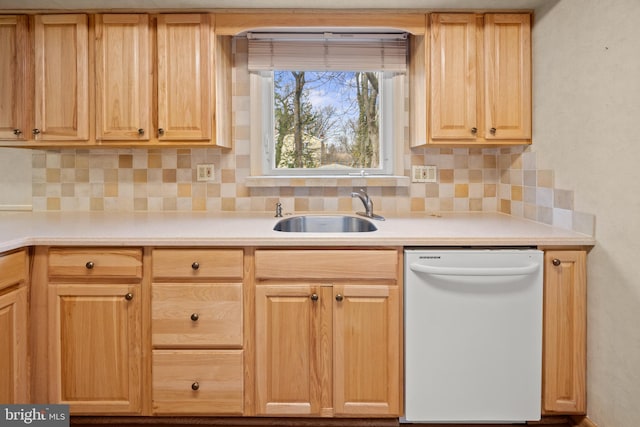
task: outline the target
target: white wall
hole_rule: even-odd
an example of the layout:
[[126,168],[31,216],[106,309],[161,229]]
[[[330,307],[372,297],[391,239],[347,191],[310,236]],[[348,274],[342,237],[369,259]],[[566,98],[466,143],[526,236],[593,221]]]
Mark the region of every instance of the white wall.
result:
[[556,187],[576,190],[576,210],[595,214],[597,245],[588,257],[588,416],[601,427],[632,427],[640,425],[640,271],[640,123],[640,0],[562,0],[536,10],[533,42],[534,76],[534,148],[538,155],[538,167],[555,169]]
[[32,150],[18,149],[0,148],[0,210],[30,209],[32,202]]

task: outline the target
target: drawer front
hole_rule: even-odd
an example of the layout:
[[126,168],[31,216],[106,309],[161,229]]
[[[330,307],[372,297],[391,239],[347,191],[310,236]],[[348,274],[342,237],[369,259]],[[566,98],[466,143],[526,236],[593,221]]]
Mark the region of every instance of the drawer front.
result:
[[243,411],[243,350],[153,350],[153,410],[155,414],[197,414],[201,415],[214,414],[242,415]]
[[220,284],[153,284],[152,289],[152,330],[153,346],[158,347],[219,347],[242,346],[242,284]]
[[49,258],[48,273],[50,277],[91,277],[114,278],[142,278],[142,249],[95,248],[79,248],[51,248],[49,252]]
[[21,250],[16,252],[0,255],[0,289],[12,286],[22,282],[26,281],[27,277],[26,256],[26,250]]
[[398,254],[396,250],[257,250],[255,254],[255,271],[257,279],[285,279],[289,278],[300,279],[379,279],[394,280],[398,278]]
[[243,249],[154,249],[153,254],[152,269],[154,279],[234,279],[241,280],[243,276]]

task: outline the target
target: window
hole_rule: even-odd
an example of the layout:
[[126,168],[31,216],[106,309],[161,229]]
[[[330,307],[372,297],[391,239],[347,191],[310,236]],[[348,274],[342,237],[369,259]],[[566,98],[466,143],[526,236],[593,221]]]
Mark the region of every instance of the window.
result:
[[261,148],[261,175],[393,175],[395,171],[396,146],[402,147],[404,123],[404,76],[406,69],[406,36],[402,34],[282,34],[249,34],[249,68],[251,73],[252,137]]

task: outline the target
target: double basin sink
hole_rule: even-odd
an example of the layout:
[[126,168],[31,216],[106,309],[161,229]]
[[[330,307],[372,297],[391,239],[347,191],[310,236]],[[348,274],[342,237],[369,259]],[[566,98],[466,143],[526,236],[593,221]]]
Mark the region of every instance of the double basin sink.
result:
[[378,229],[373,223],[366,219],[347,215],[304,215],[302,216],[295,216],[283,219],[277,222],[274,228],[275,231],[286,232],[332,233],[357,232],[372,232]]

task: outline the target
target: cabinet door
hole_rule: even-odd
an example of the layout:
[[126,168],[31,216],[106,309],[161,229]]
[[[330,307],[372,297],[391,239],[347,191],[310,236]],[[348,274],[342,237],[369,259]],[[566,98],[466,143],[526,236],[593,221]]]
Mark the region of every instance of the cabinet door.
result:
[[88,37],[87,16],[83,14],[70,14],[66,15],[35,15],[35,124],[34,139],[45,140],[86,141],[89,135],[88,64]]
[[27,129],[25,103],[28,98],[26,90],[26,65],[29,54],[27,39],[27,16],[6,15],[8,16],[0,16],[0,50],[3,59],[0,63],[0,112],[0,139],[9,140],[25,140]]
[[320,414],[321,386],[319,377],[321,321],[321,309],[323,302],[320,296],[319,287],[308,285],[257,285],[256,290],[256,319],[255,326],[256,348],[256,369],[257,413],[261,415],[305,415]]
[[586,253],[582,251],[546,251],[545,257],[544,324],[543,401],[543,410],[547,413],[584,414],[586,410],[586,283]]
[[210,140],[212,118],[210,112],[210,68],[210,28],[208,14],[164,14],[158,16],[157,32],[158,104],[158,140]]
[[431,138],[436,139],[465,139],[472,140],[476,138],[478,124],[476,99],[477,95],[476,56],[476,16],[472,14],[437,14],[431,14],[431,108]]
[[23,287],[0,296],[0,353],[0,402],[7,404],[29,403],[28,390],[27,359],[27,288]]
[[485,19],[484,35],[485,43],[485,118],[486,122],[484,128],[486,140],[519,139],[531,139],[531,59],[530,14],[486,14]]
[[108,14],[96,16],[95,30],[96,46],[96,140],[127,140],[131,141],[148,140],[150,132],[151,84],[149,33],[149,17],[145,14]]
[[336,415],[370,415],[398,416],[400,412],[400,350],[402,343],[401,338],[398,290],[396,286],[352,285],[354,286],[334,286],[334,397]]
[[49,335],[51,340],[50,371],[52,376],[49,396],[52,403],[70,404],[71,414],[138,414],[141,409],[141,305],[139,285],[111,284],[63,284],[49,285],[50,308]]

